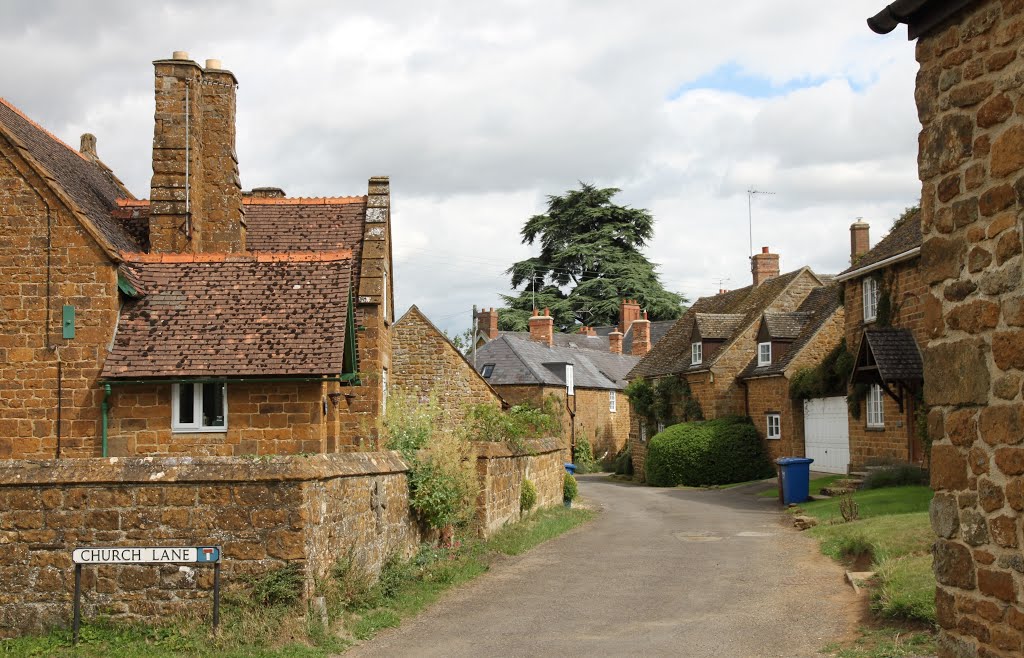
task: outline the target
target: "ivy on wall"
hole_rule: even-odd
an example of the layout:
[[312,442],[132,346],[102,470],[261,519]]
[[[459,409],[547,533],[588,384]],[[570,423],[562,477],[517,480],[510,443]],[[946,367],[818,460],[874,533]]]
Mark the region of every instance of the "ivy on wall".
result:
[[631,381],[625,390],[635,412],[652,424],[663,423],[667,425],[682,422],[704,419],[702,409],[685,378],[674,376],[657,378],[653,384],[642,378]]

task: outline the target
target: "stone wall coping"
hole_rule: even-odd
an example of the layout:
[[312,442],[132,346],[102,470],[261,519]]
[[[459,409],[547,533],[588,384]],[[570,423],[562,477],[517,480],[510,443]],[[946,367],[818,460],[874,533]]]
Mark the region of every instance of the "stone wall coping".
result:
[[505,458],[544,454],[559,451],[566,449],[558,438],[544,438],[542,439],[533,439],[524,441],[523,449],[515,450],[513,446],[505,442],[496,442],[478,441],[473,444],[478,459],[495,458]]
[[247,457],[178,457],[80,458],[53,460],[0,460],[0,486],[131,484],[214,482],[219,484],[237,482],[268,482],[325,480],[343,477],[404,473],[410,469],[396,451],[327,454]]

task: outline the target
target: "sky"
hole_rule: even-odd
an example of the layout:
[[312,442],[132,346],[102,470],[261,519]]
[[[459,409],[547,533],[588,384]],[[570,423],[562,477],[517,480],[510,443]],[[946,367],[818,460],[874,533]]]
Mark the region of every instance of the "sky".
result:
[[217,59],[238,78],[237,145],[243,187],[279,186],[290,196],[364,195],[369,176],[391,176],[396,313],[414,304],[450,334],[471,326],[471,307],[498,307],[509,288],[508,266],[536,253],[518,234],[527,218],[545,210],[548,195],[559,195],[583,182],[621,189],[617,202],[653,213],[656,233],[645,249],[667,288],[693,299],[750,284],[749,254],[765,245],[780,255],[783,272],[807,265],[817,272],[836,273],[849,266],[849,225],[859,217],[869,222],[874,245],[904,208],[917,203],[920,191],[916,167],[918,123],[913,95],[917,64],[904,27],[882,37],[869,31],[864,20],[884,7],[884,0],[695,2],[690,0],[602,0],[371,2],[284,0],[159,3],[133,0],[6,0],[0,7],[0,94],[72,146],[85,131],[97,135],[99,155],[140,199],[149,196],[154,103],[152,61],[185,49],[194,60]]

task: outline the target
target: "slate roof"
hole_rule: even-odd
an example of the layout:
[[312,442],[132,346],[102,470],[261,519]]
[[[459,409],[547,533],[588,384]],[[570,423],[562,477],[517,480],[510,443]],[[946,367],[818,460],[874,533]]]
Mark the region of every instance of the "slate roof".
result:
[[743,319],[737,328],[746,327],[759,318],[763,312],[786,288],[793,281],[805,272],[821,281],[810,269],[805,267],[770,279],[758,286],[749,286],[713,296],[699,298],[628,375],[628,380],[640,377],[652,377],[710,368],[721,354],[731,345],[739,331],[733,333],[714,354],[696,366],[691,365],[691,334],[697,314],[703,313],[720,314],[741,314]]
[[[342,373],[348,298],[352,267],[351,252],[309,255],[300,260],[281,256],[259,260],[251,258],[202,262],[215,256],[206,253],[195,257],[198,262],[135,262],[129,267],[147,293],[143,297],[127,301],[122,311],[114,343],[101,372],[103,378],[286,376],[338,375]],[[167,260],[182,261],[182,255],[174,254]]]
[[853,265],[839,274],[840,277],[919,247],[922,243],[922,238],[920,222],[920,210],[910,213],[893,225],[888,234],[866,253]]
[[85,156],[56,138],[4,99],[0,97],[0,132],[13,138],[37,162],[46,170],[56,186],[66,194],[98,232],[117,250],[134,252],[142,251],[142,246],[133,233],[112,215],[118,198],[132,198],[130,194],[105,165],[98,161]]
[[743,320],[744,316],[740,314],[706,313],[696,313],[694,319],[697,331],[702,339],[725,340],[735,331]]
[[909,329],[893,328],[876,328],[864,331],[861,350],[864,342],[870,350],[882,381],[886,383],[919,381],[923,381],[923,364],[921,355],[913,335]]
[[[740,374],[741,379],[782,374],[793,360],[808,343],[812,340],[819,330],[842,306],[839,283],[813,289],[798,308],[797,312],[789,313],[777,313],[765,312],[762,319],[767,320],[771,316],[797,316],[804,318],[801,322],[800,330],[793,336],[793,341],[783,356],[777,361],[765,366],[758,367],[756,354]],[[785,322],[787,330],[792,329],[793,323]]]
[[762,321],[770,337],[775,339],[792,340],[798,336],[812,317],[812,313],[803,311],[787,312],[773,312],[765,311]]
[[572,363],[574,367],[574,383],[576,387],[623,390],[626,384],[625,375],[639,361],[639,357],[571,347],[548,346],[527,338],[512,335],[508,332],[485,344],[477,349],[476,364],[479,371],[489,364],[494,364],[493,372],[487,380],[491,386],[512,385],[541,385],[564,386],[564,369],[552,365],[560,363]]
[[[554,332],[553,337],[553,342],[556,347],[576,348],[609,351],[609,341],[607,336],[589,336],[577,333],[572,333]],[[499,336],[507,336],[526,340],[530,340],[530,334],[528,331],[522,332],[504,331],[500,331]]]

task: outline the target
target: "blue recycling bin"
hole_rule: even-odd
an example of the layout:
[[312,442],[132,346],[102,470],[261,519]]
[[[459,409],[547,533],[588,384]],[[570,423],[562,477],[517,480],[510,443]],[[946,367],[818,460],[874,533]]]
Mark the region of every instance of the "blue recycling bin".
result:
[[775,460],[780,470],[780,485],[783,504],[787,505],[800,503],[809,499],[809,479],[810,465],[814,460],[810,458],[796,457],[785,457]]
[[572,463],[564,463],[564,467],[567,473],[574,475],[576,470],[576,465]]

